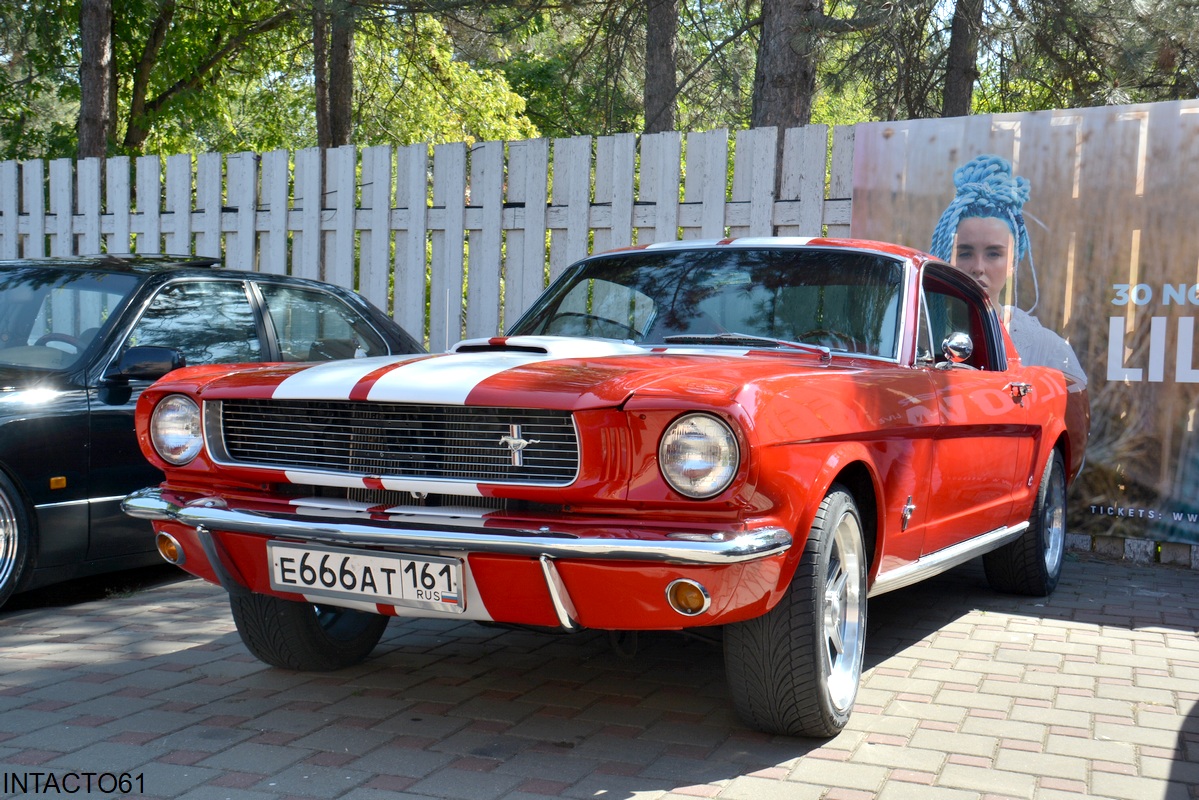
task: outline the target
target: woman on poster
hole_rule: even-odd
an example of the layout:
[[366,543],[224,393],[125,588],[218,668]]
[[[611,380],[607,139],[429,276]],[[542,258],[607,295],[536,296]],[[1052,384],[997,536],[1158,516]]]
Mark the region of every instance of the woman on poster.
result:
[[[934,231],[930,253],[978,280],[987,292],[1005,324],[1023,363],[1055,367],[1087,384],[1086,376],[1070,344],[1055,332],[1042,326],[1038,319],[1016,305],[1019,266],[1027,255],[1035,288],[1036,274],[1022,208],[1029,197],[1029,183],[1024,177],[1015,176],[1008,161],[995,155],[980,155],[954,171],[955,196],[941,216]],[[1005,304],[1002,299],[1006,286],[1011,303]]]

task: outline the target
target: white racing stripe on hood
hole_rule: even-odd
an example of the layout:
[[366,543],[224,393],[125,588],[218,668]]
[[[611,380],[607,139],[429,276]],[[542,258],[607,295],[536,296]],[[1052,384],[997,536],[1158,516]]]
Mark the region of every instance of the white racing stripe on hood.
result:
[[[517,352],[496,350],[462,353],[456,352],[406,365],[380,377],[369,392],[367,400],[378,402],[406,402],[457,405],[463,405],[471,392],[485,380],[510,369],[537,362],[560,359],[595,357],[624,354],[644,354],[646,350],[638,346],[602,340],[573,339],[561,337],[514,337],[506,341],[510,345],[545,348],[547,352]],[[470,344],[485,344],[488,340],[463,341],[457,347]]]
[[[395,355],[369,358],[338,360],[313,365],[286,378],[278,385],[272,394],[273,399],[345,400],[360,381],[372,372],[393,363],[405,363],[402,359],[397,361]],[[411,358],[420,358],[425,356],[414,356]]]
[[472,354],[459,354],[440,356],[405,366],[381,377],[370,390],[367,399],[374,402],[404,402],[458,405],[463,405],[470,392],[483,381],[506,370],[545,359],[541,354],[484,352]]

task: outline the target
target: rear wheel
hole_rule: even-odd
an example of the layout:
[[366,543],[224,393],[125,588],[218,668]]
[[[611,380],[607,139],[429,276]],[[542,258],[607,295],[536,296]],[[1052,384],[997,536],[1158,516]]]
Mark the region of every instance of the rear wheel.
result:
[[822,503],[806,543],[797,571],[787,592],[777,606],[761,617],[727,626],[724,632],[725,661],[730,691],[737,712],[746,723],[759,730],[786,735],[828,737],[838,734],[846,725],[856,697],[862,669],[866,620],[866,557],[860,515],[851,494],[841,486],[834,486]]
[[6,475],[0,472],[0,607],[25,583],[32,566],[35,543],[35,536],[27,507],[16,487]]
[[1066,527],[1066,480],[1063,457],[1056,449],[1045,467],[1027,530],[1019,538],[984,556],[984,568],[989,584],[997,591],[1034,596],[1047,596],[1054,590],[1059,580],[1063,562]]
[[243,642],[253,655],[262,661],[273,666],[300,671],[331,671],[354,665],[365,659],[377,644],[389,621],[387,616],[338,607],[291,601],[260,594],[230,595],[231,610],[238,632]]

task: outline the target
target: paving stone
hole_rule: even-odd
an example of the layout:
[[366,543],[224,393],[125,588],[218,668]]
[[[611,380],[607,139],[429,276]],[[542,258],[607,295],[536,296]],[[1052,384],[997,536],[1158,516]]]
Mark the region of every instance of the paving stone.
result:
[[1013,598],[991,592],[976,561],[928,582],[870,600],[871,627],[859,704],[846,731],[829,741],[793,739],[750,732],[736,720],[729,704],[719,649],[670,634],[643,635],[632,660],[614,654],[602,632],[559,637],[439,619],[393,622],[375,654],[361,665],[332,674],[305,674],[267,668],[248,655],[234,631],[223,591],[194,580],[71,607],[0,613],[0,770],[132,768],[158,781],[144,796],[284,800],[293,798],[515,800],[566,797],[876,800],[985,800],[1002,797],[1182,798],[1199,779],[1199,636],[1199,573],[1167,565],[1137,566],[1072,555],[1058,590],[1050,599]]

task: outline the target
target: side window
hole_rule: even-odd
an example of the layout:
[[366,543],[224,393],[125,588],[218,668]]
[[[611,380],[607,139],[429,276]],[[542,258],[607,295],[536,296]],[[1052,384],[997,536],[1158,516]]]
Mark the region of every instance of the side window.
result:
[[162,288],[154,297],[129,336],[125,346],[150,345],[174,348],[182,353],[187,365],[260,361],[262,350],[258,336],[255,314],[240,281],[197,281],[171,283]]
[[387,343],[360,313],[333,294],[312,289],[263,282],[258,284],[267,307],[269,317],[284,361],[315,361],[383,355],[388,353]]
[[971,303],[951,286],[930,279],[925,281],[922,298],[917,349],[917,362],[924,364],[939,364],[946,361],[941,344],[951,333],[964,332],[970,336],[973,344],[973,355],[965,363],[979,369],[992,369],[995,362],[989,350],[985,327],[979,308]]

